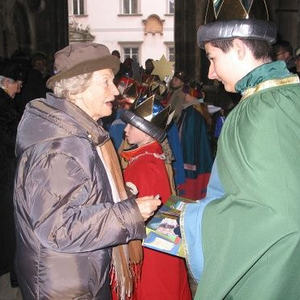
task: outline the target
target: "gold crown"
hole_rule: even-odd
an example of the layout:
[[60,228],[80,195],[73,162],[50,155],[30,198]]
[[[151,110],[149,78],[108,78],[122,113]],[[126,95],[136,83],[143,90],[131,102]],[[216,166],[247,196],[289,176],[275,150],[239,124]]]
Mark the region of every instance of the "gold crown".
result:
[[170,106],[168,106],[162,110],[158,111],[158,106],[155,102],[155,95],[152,95],[145,100],[140,103],[138,98],[133,105],[132,109],[131,109],[134,114],[152,123],[158,127],[164,130],[171,121],[174,114],[170,112]]
[[152,95],[145,100],[140,103],[139,102],[140,99],[136,99],[130,111],[124,111],[121,116],[121,118],[124,122],[129,123],[143,131],[151,136],[160,142],[162,142],[166,136],[166,128],[171,121],[174,115],[174,111],[171,112],[170,106],[162,109],[160,104],[155,103],[155,95]]
[[222,39],[243,38],[263,40],[271,44],[276,41],[277,30],[275,24],[269,21],[269,16],[265,0],[209,0],[208,3],[205,19],[205,25],[201,25],[198,29],[197,36],[198,45],[203,49],[206,42],[214,40]]

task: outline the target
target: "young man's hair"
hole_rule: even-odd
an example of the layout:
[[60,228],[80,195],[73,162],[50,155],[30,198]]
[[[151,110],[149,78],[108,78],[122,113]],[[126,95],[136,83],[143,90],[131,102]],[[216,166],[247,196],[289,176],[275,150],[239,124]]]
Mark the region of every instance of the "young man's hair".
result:
[[[248,48],[249,48],[253,55],[256,59],[270,59],[271,57],[271,46],[267,41],[255,39],[252,39],[238,38],[243,41]],[[220,48],[224,53],[228,52],[233,45],[233,42],[234,38],[230,39],[222,39],[210,41],[211,45],[215,47]]]

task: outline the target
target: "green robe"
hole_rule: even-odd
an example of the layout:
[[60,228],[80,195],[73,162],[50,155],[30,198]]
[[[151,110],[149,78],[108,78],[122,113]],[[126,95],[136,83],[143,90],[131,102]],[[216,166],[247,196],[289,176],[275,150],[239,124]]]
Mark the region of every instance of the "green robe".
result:
[[[289,73],[283,62],[278,61],[263,65],[255,69],[237,83],[236,90],[242,93],[243,98],[226,120],[219,140],[216,164],[219,180],[224,190],[224,196],[209,202],[203,210],[202,220],[198,219],[202,237],[201,243],[203,258],[203,267],[195,299],[208,300],[230,299],[251,300],[300,300],[300,86],[298,77]],[[184,218],[188,218],[193,209],[188,208],[185,212]],[[196,247],[186,236],[186,243]]]

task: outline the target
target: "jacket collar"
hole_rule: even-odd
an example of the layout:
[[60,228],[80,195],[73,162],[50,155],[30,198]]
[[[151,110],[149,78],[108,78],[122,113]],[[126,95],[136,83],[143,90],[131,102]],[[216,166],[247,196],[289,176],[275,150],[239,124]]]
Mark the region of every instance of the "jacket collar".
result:
[[[71,102],[67,100],[55,97],[52,93],[48,93],[45,102],[42,98],[31,102],[31,106],[47,114],[47,117],[60,126],[64,128],[72,134],[78,134],[78,126],[80,127],[80,131],[83,131],[88,139],[89,139],[96,145],[101,145],[105,143],[109,139],[109,135],[102,126],[102,122],[99,120],[99,124],[95,121],[87,114],[77,106]],[[66,122],[65,113],[74,120],[74,123]],[[64,114],[59,113],[63,112]]]
[[263,82],[267,80],[283,78],[292,75],[288,70],[284,61],[275,61],[273,62],[264,64],[256,68],[249,73],[237,82],[235,87],[236,91],[242,94],[243,94],[246,89],[254,87]]
[[162,148],[160,144],[156,141],[154,141],[150,143],[136,148],[131,148],[122,152],[121,155],[125,160],[129,161],[134,158],[140,156],[140,155],[145,153],[150,154],[159,154],[157,155],[163,154]]

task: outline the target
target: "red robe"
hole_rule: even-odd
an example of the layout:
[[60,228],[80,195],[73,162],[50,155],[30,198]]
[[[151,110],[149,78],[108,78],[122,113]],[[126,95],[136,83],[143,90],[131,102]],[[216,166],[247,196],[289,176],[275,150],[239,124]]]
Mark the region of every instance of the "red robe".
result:
[[[144,258],[141,278],[134,292],[134,299],[143,300],[155,300],[182,300],[191,299],[191,295],[188,280],[187,271],[184,259],[173,256],[160,252],[144,248]],[[121,154],[129,163],[124,172],[125,181],[133,183],[137,188],[139,192],[138,197],[160,194],[160,198],[164,204],[171,194],[168,176],[163,158],[163,152],[160,144],[155,141],[151,143],[132,150],[125,151]]]

